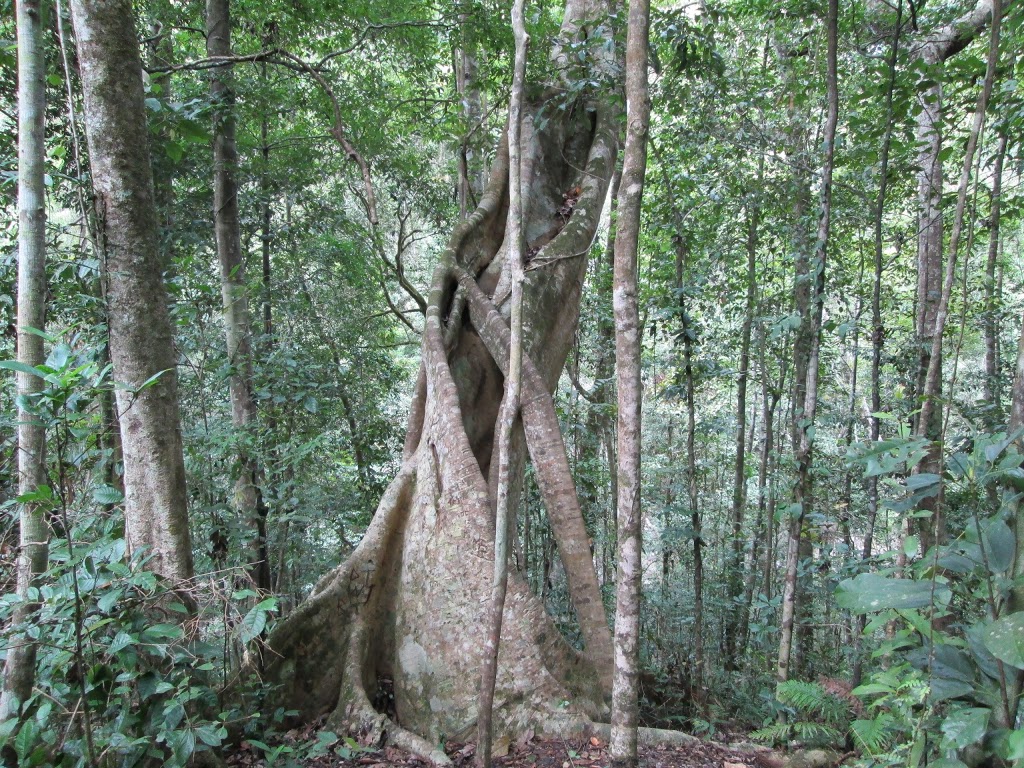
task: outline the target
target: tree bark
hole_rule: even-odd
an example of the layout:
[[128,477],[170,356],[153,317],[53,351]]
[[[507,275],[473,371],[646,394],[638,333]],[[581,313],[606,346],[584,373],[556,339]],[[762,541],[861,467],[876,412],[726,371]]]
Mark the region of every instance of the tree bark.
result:
[[510,289],[510,324],[509,357],[503,398],[498,419],[498,470],[496,479],[493,572],[488,629],[483,650],[478,716],[477,761],[482,768],[490,768],[492,755],[492,720],[501,631],[508,581],[508,559],[511,512],[510,505],[512,470],[513,431],[519,416],[522,386],[524,257],[525,253],[521,148],[522,119],[527,49],[530,40],[525,27],[524,0],[516,0],[512,12],[512,24],[515,41],[514,71],[508,121],[509,187],[509,206],[507,218],[507,234]]
[[[245,260],[241,245],[237,177],[238,161],[235,134],[234,98],[231,81],[231,64],[225,64],[213,70],[210,87],[211,98],[216,107],[214,127],[214,226],[221,284],[227,352],[231,371],[229,383],[233,425],[236,431],[238,462],[232,505],[237,515],[248,523],[254,534],[249,563],[250,576],[258,589],[268,591],[271,587],[266,537],[266,508],[260,492],[260,468],[252,444],[257,423],[257,409],[253,388],[253,345]],[[230,0],[206,0],[207,52],[209,57],[231,55],[231,36]]]
[[168,300],[162,278],[166,265],[161,259],[139,52],[131,4],[125,0],[73,0],[72,9],[84,96],[86,126],[99,236],[106,276],[111,357],[115,379],[124,386],[116,394],[124,458],[126,537],[131,551],[149,555],[147,567],[173,581],[191,578],[193,571],[179,415],[176,363]]
[[[878,190],[873,213],[873,276],[871,305],[872,319],[872,350],[870,376],[870,414],[868,419],[869,441],[873,446],[881,437],[881,364],[885,333],[881,310],[881,292],[883,273],[884,239],[883,230],[886,196],[888,185],[888,171],[893,129],[893,99],[903,18],[903,4],[901,0],[897,4],[895,28],[887,62],[888,81],[885,99],[886,120],[880,155]],[[864,562],[871,557],[879,504],[878,475],[871,475],[866,482],[867,504],[867,525],[862,545],[861,558]],[[862,614],[857,616],[854,625],[854,644],[851,682],[854,687],[860,685],[863,676],[862,637],[867,618]]]
[[[746,499],[746,473],[745,468],[747,389],[749,378],[751,336],[756,302],[756,257],[759,233],[760,203],[752,194],[746,205],[747,229],[746,251],[747,259],[747,285],[743,324],[741,332],[739,370],[737,378],[735,456],[732,498],[731,559],[728,576],[728,617],[725,629],[725,666],[728,671],[736,669],[738,637],[742,632],[740,601],[743,593],[743,529]],[[760,188],[763,177],[764,154],[759,159],[757,187]]]
[[789,543],[782,606],[781,631],[777,676],[779,684],[789,679],[796,606],[797,575],[803,522],[811,504],[812,484],[813,435],[818,393],[819,355],[824,296],[826,261],[831,222],[832,180],[836,130],[838,121],[838,78],[837,74],[838,22],[838,0],[829,0],[827,19],[827,112],[823,142],[824,153],[819,220],[815,253],[812,264],[813,290],[810,303],[807,364],[801,412],[795,414],[797,443],[796,447],[797,473],[794,490],[794,512],[791,516]]
[[984,284],[984,337],[985,345],[984,368],[984,385],[985,399],[992,411],[988,419],[989,424],[1001,423],[1003,415],[1002,394],[999,360],[1000,302],[997,276],[999,256],[1002,185],[1003,170],[1008,141],[1008,136],[1004,127],[1000,128],[993,170],[989,224],[989,237]]
[[645,178],[650,107],[648,92],[648,41],[650,12],[648,0],[631,0],[628,17],[625,78],[626,82],[627,124],[614,253],[613,304],[615,323],[616,378],[617,386],[618,565],[616,586],[615,667],[612,695],[610,754],[612,765],[636,767],[638,761],[637,730],[639,715],[639,651],[642,523],[640,491],[641,437],[641,332],[637,299],[637,267],[642,198]]
[[[422,373],[411,412],[403,466],[383,497],[366,534],[349,560],[322,580],[311,597],[276,627],[269,639],[268,673],[281,681],[280,702],[309,718],[333,710],[332,724],[381,737],[443,763],[447,759],[433,747],[442,734],[450,740],[471,737],[476,726],[486,598],[492,587],[494,520],[490,467],[509,356],[508,151],[504,141],[478,208],[457,226],[434,272],[424,326]],[[541,101],[524,104],[522,149],[523,231],[529,256],[523,290],[523,372],[522,417],[526,445],[564,564],[586,648],[582,655],[571,649],[554,628],[541,603],[517,574],[511,574],[502,625],[495,692],[494,735],[575,733],[603,713],[611,675],[611,641],[589,547],[551,397],[574,336],[586,259],[604,204],[616,154],[615,116],[601,101],[582,102],[539,128],[535,119]],[[393,679],[398,724],[372,708],[368,694],[384,674]],[[564,29],[598,10],[595,4],[572,2]]]
[[[18,194],[19,228],[18,236],[17,361],[23,366],[36,367],[44,363],[43,337],[33,332],[44,330],[46,287],[45,258],[45,56],[42,41],[42,6],[39,0],[18,0],[16,11],[18,66]],[[19,503],[19,544],[16,591],[20,601],[13,612],[12,623],[17,633],[8,647],[0,696],[0,723],[19,714],[20,707],[30,698],[35,678],[36,643],[18,630],[35,621],[40,603],[29,594],[47,567],[50,532],[45,501],[38,499]],[[22,406],[43,390],[43,378],[23,370],[17,372],[17,460],[19,497],[34,494],[47,484],[46,455],[46,425]]]
[[[930,35],[916,45],[914,52],[929,70],[920,93],[921,111],[918,117],[917,134],[919,147],[918,205],[918,274],[916,330],[920,355],[917,374],[916,395],[921,404],[914,426],[914,433],[930,441],[929,452],[915,469],[916,473],[942,474],[942,409],[937,406],[942,393],[942,333],[945,323],[943,265],[944,234],[942,204],[943,182],[942,144],[943,96],[941,73],[945,61],[968,45],[992,17],[993,0],[980,0],[972,11]],[[918,505],[921,511],[931,512],[931,516],[918,518],[921,554],[946,539],[945,520],[940,508],[941,492],[921,500]]]

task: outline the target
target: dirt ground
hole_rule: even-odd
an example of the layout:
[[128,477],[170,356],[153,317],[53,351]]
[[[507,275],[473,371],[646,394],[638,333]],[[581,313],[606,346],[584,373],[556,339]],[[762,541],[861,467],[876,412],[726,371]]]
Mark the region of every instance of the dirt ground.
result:
[[[338,742],[322,750],[327,753],[310,757],[308,745],[317,743],[316,733],[305,730],[288,732],[271,746],[285,748],[268,760],[263,748],[244,741],[240,748],[226,757],[230,768],[259,768],[297,764],[303,768],[425,768],[429,765],[423,760],[395,748],[370,751],[356,745]],[[596,768],[610,765],[607,744],[596,738],[575,741],[547,741],[531,740],[513,744],[496,743],[494,765],[503,768]],[[776,754],[767,750],[757,752],[708,741],[697,741],[682,747],[641,748],[640,768],[780,768],[784,763]],[[475,745],[451,744],[445,749],[457,768],[473,768]]]

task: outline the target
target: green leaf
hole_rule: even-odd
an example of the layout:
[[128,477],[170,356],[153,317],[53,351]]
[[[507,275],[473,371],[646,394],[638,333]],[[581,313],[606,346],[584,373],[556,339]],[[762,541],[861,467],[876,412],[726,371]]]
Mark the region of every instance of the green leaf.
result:
[[[836,589],[836,598],[839,606],[856,614],[860,614],[891,609],[909,609],[926,607],[932,605],[933,587],[931,582],[889,578],[873,574],[861,574],[853,579],[843,580]],[[946,605],[952,597],[947,587],[937,585],[934,589],[934,597],[936,605]]]
[[135,643],[137,639],[132,635],[123,631],[119,631],[115,636],[106,652],[112,656],[121,650]]
[[893,693],[894,689],[890,686],[878,683],[869,683],[856,687],[851,693],[857,696],[865,696],[877,694],[886,694]]
[[183,766],[187,765],[195,750],[196,744],[196,738],[191,729],[176,731],[169,741],[176,764]]
[[102,485],[94,487],[92,493],[94,501],[99,504],[106,505],[115,505],[124,502],[124,495],[117,489],[108,485]]
[[908,557],[913,557],[917,552],[919,548],[919,536],[915,535],[905,536],[902,547],[904,554]]
[[204,725],[195,729],[195,735],[205,744],[212,747],[217,747],[221,745],[222,739],[217,729],[211,725]]
[[303,401],[303,406],[308,412],[312,414],[316,414],[318,410],[318,403],[315,397],[311,396],[307,396]]
[[909,476],[905,482],[908,489],[914,491],[918,491],[923,489],[935,487],[935,492],[937,492],[937,487],[940,481],[939,475],[934,473],[921,473]]
[[1024,610],[1002,617],[991,624],[984,635],[984,645],[995,657],[1003,662],[1019,669],[1024,669]]
[[161,639],[176,639],[182,636],[182,630],[180,626],[169,624],[155,624],[144,629],[142,635],[143,642],[151,642]]
[[941,726],[941,730],[944,735],[943,743],[946,748],[960,749],[980,741],[986,733],[991,710],[987,708],[968,708],[951,712]]
[[20,761],[25,762],[28,756],[31,752],[38,739],[39,731],[36,723],[33,719],[29,719],[24,722],[15,739],[15,749]]
[[931,695],[931,701],[935,703],[942,701],[966,696],[974,692],[974,686],[967,682],[937,677],[932,680],[930,685]]
[[101,595],[97,601],[97,607],[104,613],[110,613],[114,607],[123,595],[123,590],[119,589],[114,589]]
[[1016,544],[1015,535],[1006,522],[998,518],[989,522],[983,529],[989,568],[994,573],[1000,573],[1007,570],[1013,563],[1015,554]]
[[243,619],[240,626],[239,635],[242,642],[248,642],[259,636],[266,627],[267,619],[267,611],[260,604],[252,608]]
[[1008,753],[1005,757],[1010,760],[1024,760],[1024,730],[1016,730],[1007,735],[1007,745]]
[[11,360],[2,360],[0,363],[0,369],[5,369],[28,374],[36,376],[45,380],[46,376],[36,368],[20,362]]

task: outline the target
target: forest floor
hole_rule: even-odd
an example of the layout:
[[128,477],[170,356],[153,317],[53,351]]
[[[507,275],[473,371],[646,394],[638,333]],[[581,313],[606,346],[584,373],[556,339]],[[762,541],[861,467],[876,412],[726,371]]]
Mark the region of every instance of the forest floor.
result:
[[[426,768],[428,762],[395,748],[372,751],[357,747],[353,749],[342,747],[339,751],[347,757],[341,757],[332,750],[318,756],[309,756],[303,745],[317,742],[315,735],[291,731],[277,745],[292,746],[293,750],[268,761],[264,750],[244,741],[239,749],[226,757],[229,768],[259,768],[290,764],[281,758],[290,758],[291,765],[303,768]],[[501,768],[602,768],[611,764],[606,744],[596,738],[588,740],[531,740],[512,744],[496,743],[494,765]],[[695,741],[679,747],[640,748],[640,768],[780,768],[784,763],[777,754],[767,750],[757,752],[710,741]],[[445,748],[456,768],[474,768],[474,745],[453,744]]]

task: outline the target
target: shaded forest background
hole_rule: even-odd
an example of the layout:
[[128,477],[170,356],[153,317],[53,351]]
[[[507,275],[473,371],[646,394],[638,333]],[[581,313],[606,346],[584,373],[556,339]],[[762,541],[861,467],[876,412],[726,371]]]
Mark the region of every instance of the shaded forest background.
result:
[[[655,3],[651,21],[651,128],[640,247],[639,294],[643,341],[643,577],[641,646],[644,724],[708,735],[749,731],[765,741],[850,745],[866,765],[938,764],[984,754],[1024,760],[1017,702],[1024,667],[1020,439],[1024,376],[1017,364],[1024,296],[1020,141],[1024,112],[1019,85],[1020,6],[996,4],[1002,31],[962,22],[978,9],[963,2],[850,2],[840,8],[837,127],[827,264],[816,258],[826,106],[824,4],[732,0],[697,4]],[[155,0],[134,5],[145,73],[145,107],[175,343],[194,575],[180,612],[138,551],[126,556],[122,485],[101,264],[85,140],[79,71],[69,11],[59,3],[42,14],[46,70],[46,386],[33,407],[46,424],[48,486],[41,497],[52,538],[33,637],[40,642],[35,693],[26,718],[2,726],[22,764],[92,764],[158,747],[172,765],[226,741],[286,727],[267,690],[237,678],[244,656],[358,544],[389,481],[400,468],[406,419],[416,383],[430,271],[453,226],[477,205],[505,124],[514,45],[503,3],[238,1],[231,5],[230,49],[209,52],[206,7]],[[580,325],[555,400],[607,611],[614,607],[616,553],[615,407],[611,253],[614,219],[611,209],[590,249]],[[13,5],[0,3],[0,295],[0,359],[15,360],[17,243],[16,55]],[[510,560],[572,643],[582,640],[533,470],[528,468]],[[14,588],[18,545],[17,408],[13,374],[0,390],[1,578],[5,618],[23,601]],[[234,121],[240,264],[219,269],[214,216],[214,138]],[[527,7],[533,82],[545,82],[562,6],[540,1]],[[568,88],[543,94],[539,123],[598,93],[622,100],[602,74],[584,69]],[[223,291],[245,294],[251,354],[244,363],[228,351]],[[816,301],[821,307],[816,413],[807,414],[803,388]],[[787,571],[794,585],[793,656],[782,671],[779,661]],[[992,39],[997,62],[975,149],[970,141]],[[592,23],[624,39],[625,16],[613,14]],[[253,403],[243,419],[232,407],[241,378]],[[360,750],[335,735],[306,749]],[[584,61],[602,36],[567,46]],[[943,359],[937,383],[926,375],[936,349]],[[934,346],[934,318],[944,301],[947,318]],[[565,189],[566,218],[581,192]],[[922,179],[938,165],[937,191]],[[26,629],[8,620],[5,639]]]

